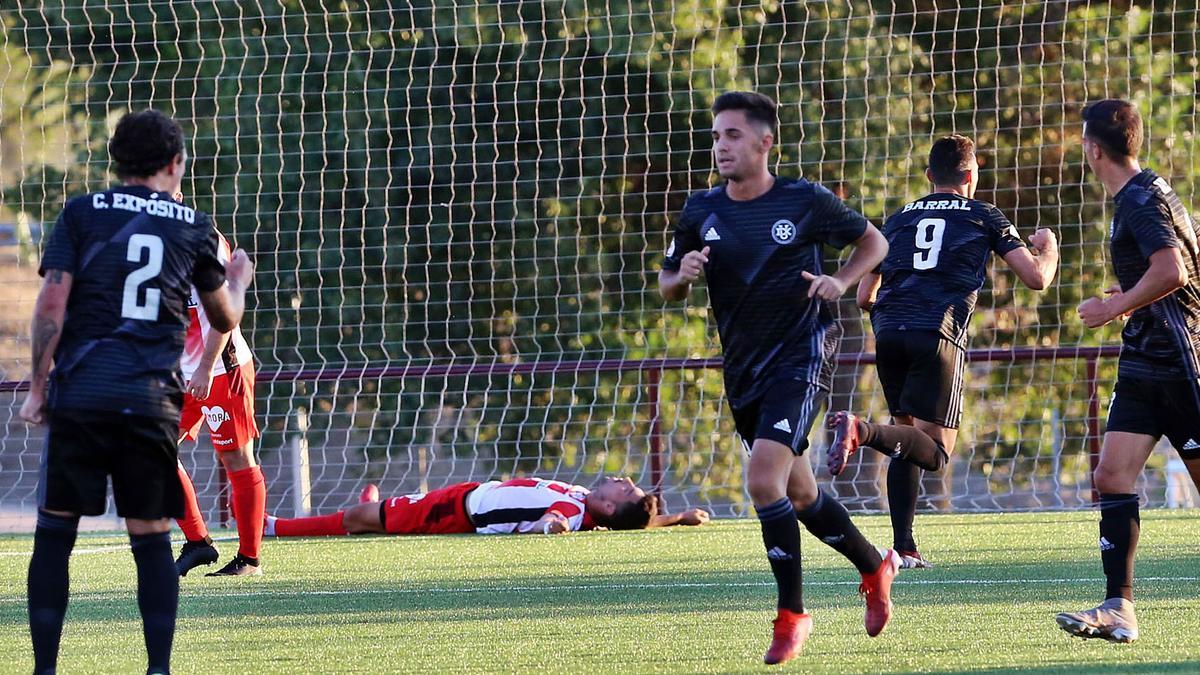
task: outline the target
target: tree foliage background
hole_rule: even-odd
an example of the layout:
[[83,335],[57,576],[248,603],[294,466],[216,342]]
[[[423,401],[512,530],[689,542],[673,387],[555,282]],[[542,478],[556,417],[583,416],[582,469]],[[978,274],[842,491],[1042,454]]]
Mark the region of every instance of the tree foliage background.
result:
[[[949,131],[973,135],[985,156],[982,198],[993,201],[1027,234],[1038,226],[1056,229],[1065,248],[1059,283],[1042,295],[1014,289],[1010,274],[996,269],[972,328],[974,347],[1093,345],[1116,341],[1116,328],[1087,332],[1073,316],[1077,302],[1107,285],[1107,202],[1083,170],[1077,114],[1086,101],[1113,96],[1133,99],[1147,117],[1149,165],[1168,177],[1189,205],[1196,188],[1197,17],[1194,2],[984,2],[967,8],[946,1],[833,3],[717,0],[560,0],[502,3],[283,0],[186,2],[51,0],[4,11],[0,159],[6,214],[51,223],[66,196],[107,185],[105,139],[117,115],[151,105],[178,117],[192,140],[187,197],[253,256],[258,266],[248,330],[263,372],[309,370],[259,386],[267,452],[282,445],[297,408],[309,411],[310,443],[322,448],[319,479],[336,502],[340,484],[364,475],[406,487],[431,475],[430,465],[452,466],[445,475],[551,470],[567,478],[620,470],[649,479],[650,415],[647,372],[542,372],[510,376],[483,373],[416,378],[310,378],[360,366],[482,365],[718,355],[702,290],[683,307],[663,305],[654,279],[675,213],[689,192],[713,183],[706,110],[717,93],[737,87],[768,93],[782,106],[776,170],[823,181],[875,221],[924,191],[923,162],[930,140]],[[1087,395],[1083,362],[1064,358],[1030,364],[973,365],[963,452],[987,480],[961,507],[1063,505],[1061,493],[1084,481]],[[715,369],[663,372],[660,407],[668,490],[722,504],[742,504],[740,456]],[[881,413],[871,370],[841,368],[841,399]],[[860,318],[845,306],[850,351],[864,348]],[[873,494],[873,475],[862,485],[839,485],[867,501]]]

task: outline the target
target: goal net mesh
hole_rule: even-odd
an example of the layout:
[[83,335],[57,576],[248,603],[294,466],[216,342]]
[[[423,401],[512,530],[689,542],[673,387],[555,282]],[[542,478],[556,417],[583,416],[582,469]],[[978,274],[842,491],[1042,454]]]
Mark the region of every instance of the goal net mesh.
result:
[[[752,88],[779,101],[781,120],[773,170],[821,181],[878,224],[891,210],[926,192],[923,161],[933,138],[955,131],[975,138],[983,161],[980,198],[996,203],[1026,236],[1041,226],[1056,230],[1064,248],[1059,280],[1043,294],[1018,288],[1004,264],[992,270],[973,323],[963,426],[947,476],[924,480],[922,507],[961,510],[1073,508],[1091,505],[1089,467],[1114,377],[1119,326],[1088,332],[1075,317],[1076,304],[1111,283],[1106,239],[1113,208],[1083,165],[1078,112],[1086,101],[1117,96],[1135,101],[1147,119],[1146,163],[1169,179],[1190,207],[1197,187],[1197,12],[1193,2],[985,2],[961,9],[934,2],[791,3],[702,0],[389,1],[217,0],[171,2],[64,0],[20,5],[0,16],[0,286],[5,310],[0,318],[0,526],[30,527],[44,430],[25,427],[16,416],[29,368],[28,320],[37,291],[40,244],[68,195],[104,188],[111,180],[105,143],[117,116],[151,106],[176,116],[190,139],[186,197],[254,258],[258,268],[244,328],[257,360],[258,453],[268,475],[269,509],[282,515],[341,507],[372,481],[386,497],[462,481],[535,474],[589,485],[602,474],[626,474],[661,492],[669,510],[705,505],[721,516],[749,514],[741,451],[722,391],[718,341],[702,283],[686,303],[663,303],[655,277],[678,210],[689,192],[714,184],[708,106],[720,91]],[[885,420],[867,325],[849,298],[837,306],[845,333],[832,401]],[[876,453],[862,453],[842,478],[818,478],[854,509],[884,509],[882,473]],[[180,450],[211,518],[219,517],[220,474],[207,435]],[[1172,450],[1162,448],[1139,486],[1150,504],[1185,503]],[[819,466],[824,432],[815,428],[809,459]]]

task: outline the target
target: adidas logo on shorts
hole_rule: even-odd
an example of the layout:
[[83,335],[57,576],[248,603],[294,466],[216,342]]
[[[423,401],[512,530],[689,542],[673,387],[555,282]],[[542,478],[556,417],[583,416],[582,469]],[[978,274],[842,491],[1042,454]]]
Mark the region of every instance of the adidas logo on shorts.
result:
[[773,428],[782,431],[786,433],[792,433],[792,429],[790,425],[789,420],[785,418],[779,421],[773,425]]
[[1110,542],[1103,536],[1100,539],[1100,551],[1106,551],[1111,550],[1115,548],[1115,545]]

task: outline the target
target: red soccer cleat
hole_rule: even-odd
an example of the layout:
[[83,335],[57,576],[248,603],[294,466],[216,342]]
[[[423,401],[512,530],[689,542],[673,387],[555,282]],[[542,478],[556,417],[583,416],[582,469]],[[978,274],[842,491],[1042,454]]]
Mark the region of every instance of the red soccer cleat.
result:
[[826,416],[826,427],[834,431],[834,438],[827,452],[827,466],[832,476],[838,476],[843,472],[851,456],[855,455],[861,444],[858,432],[857,417],[848,411],[841,411]]
[[891,616],[893,607],[890,597],[891,586],[901,564],[899,555],[893,550],[889,549],[885,554],[879,568],[872,574],[863,574],[859,590],[866,603],[865,626],[867,634],[872,637],[879,635],[885,628]]
[[764,663],[771,665],[783,663],[797,656],[802,650],[812,630],[812,620],[810,615],[806,613],[798,613],[780,608],[774,621],[773,638],[769,648],[764,656]]
[[360,494],[359,501],[360,504],[370,503],[379,501],[380,493],[377,485],[373,483],[368,483],[363,489]]

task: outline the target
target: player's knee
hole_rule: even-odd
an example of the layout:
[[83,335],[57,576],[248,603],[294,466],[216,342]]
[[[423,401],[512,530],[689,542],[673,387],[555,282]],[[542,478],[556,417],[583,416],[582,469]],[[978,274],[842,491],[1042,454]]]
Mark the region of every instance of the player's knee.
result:
[[937,452],[934,455],[932,468],[929,470],[936,472],[942,471],[945,467],[949,460],[949,455],[944,445],[940,440],[934,439],[934,442],[937,448]]
[[1125,493],[1132,490],[1136,474],[1132,478],[1119,468],[1102,463],[1093,472],[1093,483],[1096,490],[1101,493]]
[[794,510],[798,513],[806,511],[816,503],[819,493],[815,488],[811,490],[801,490],[799,493],[789,494]]
[[786,496],[786,486],[775,476],[758,476],[750,475],[747,481],[747,489],[753,503],[757,505],[764,505],[771,504]]
[[227,471],[232,472],[244,470],[255,466],[255,462],[251,444],[234,450],[219,453],[222,464]]

